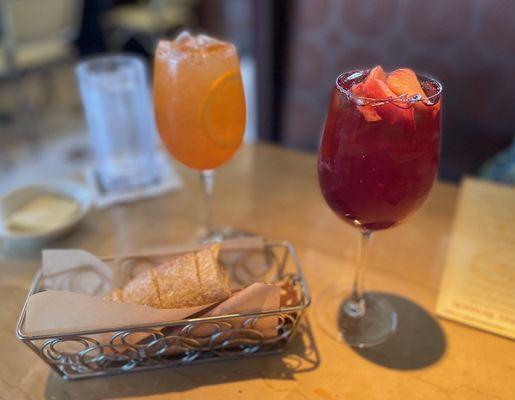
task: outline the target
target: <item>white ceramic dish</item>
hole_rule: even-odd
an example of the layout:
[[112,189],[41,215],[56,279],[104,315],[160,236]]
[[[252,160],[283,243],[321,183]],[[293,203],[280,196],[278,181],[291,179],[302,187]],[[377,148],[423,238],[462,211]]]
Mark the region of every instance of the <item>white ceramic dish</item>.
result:
[[[58,181],[48,182],[28,185],[9,192],[0,199],[0,237],[4,239],[12,241],[39,242],[51,240],[67,232],[84,218],[91,208],[91,197],[90,193],[86,187],[78,182],[63,180]],[[79,206],[79,211],[72,218],[61,225],[50,229],[31,232],[26,232],[14,231],[7,228],[6,223],[7,218],[14,212],[29,201],[36,196],[42,194],[52,194],[67,197],[75,201]]]

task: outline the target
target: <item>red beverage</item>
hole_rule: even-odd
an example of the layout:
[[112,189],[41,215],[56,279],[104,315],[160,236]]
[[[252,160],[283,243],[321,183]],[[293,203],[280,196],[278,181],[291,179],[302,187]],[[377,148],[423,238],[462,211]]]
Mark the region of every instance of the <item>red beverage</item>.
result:
[[418,90],[413,80],[417,81],[417,77],[409,70],[398,70],[388,76],[378,67],[370,71],[370,75],[376,74],[377,79],[367,79],[369,71],[350,72],[339,76],[333,94],[319,151],[318,168],[319,182],[324,198],[333,211],[346,222],[366,230],[384,229],[397,225],[419,208],[426,198],[437,175],[440,144],[440,101],[441,87],[439,83],[431,79],[418,76]]

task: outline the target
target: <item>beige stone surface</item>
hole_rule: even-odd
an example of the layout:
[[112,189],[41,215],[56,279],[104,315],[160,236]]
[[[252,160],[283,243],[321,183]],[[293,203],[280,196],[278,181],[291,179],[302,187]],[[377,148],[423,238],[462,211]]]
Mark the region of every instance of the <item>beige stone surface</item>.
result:
[[[6,246],[0,256],[0,399],[211,399],[453,399],[515,399],[515,345],[513,341],[451,322],[433,318],[458,188],[450,184],[437,183],[423,208],[401,227],[376,234],[368,280],[368,287],[401,296],[391,298],[399,310],[401,330],[398,337],[379,347],[359,353],[328,338],[318,328],[311,307],[304,331],[291,342],[290,355],[203,365],[76,382],[63,382],[33,353],[14,337],[15,324],[32,277],[38,268],[40,249]],[[319,193],[314,156],[265,145],[243,148],[235,158],[219,171],[214,203],[215,221],[253,231],[271,239],[287,239],[295,245],[306,274],[315,303],[321,290],[340,273],[349,281],[358,233],[337,219],[328,208]],[[193,171],[178,167],[187,185],[180,193],[93,213],[77,229],[50,247],[80,247],[100,255],[131,251],[190,240],[196,233],[201,203],[199,179]],[[432,317],[422,311],[410,301],[425,309]]]

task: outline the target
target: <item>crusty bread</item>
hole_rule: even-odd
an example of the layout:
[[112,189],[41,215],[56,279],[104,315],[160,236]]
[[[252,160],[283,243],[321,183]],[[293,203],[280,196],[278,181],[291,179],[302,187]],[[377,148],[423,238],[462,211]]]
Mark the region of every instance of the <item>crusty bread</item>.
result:
[[123,291],[123,302],[128,303],[143,305],[160,308],[160,300],[158,287],[155,281],[155,275],[154,270],[148,270],[138,275],[131,281],[124,286]]
[[160,296],[161,304],[161,308],[177,308],[193,306],[204,304],[203,300],[202,291],[199,280],[196,256],[194,253],[188,253],[171,260],[155,268]]
[[105,295],[103,299],[111,301],[115,302],[119,302],[119,303],[123,302],[123,289],[116,289],[111,292]]
[[218,259],[221,245],[204,248],[204,249],[196,253],[198,273],[203,301],[209,303],[221,298],[227,298],[230,294],[226,277],[218,264]]
[[221,245],[215,244],[195,252],[182,254],[152,269],[138,275],[121,289],[117,289],[104,297],[106,300],[136,304],[145,305],[157,308],[180,308],[197,306],[223,300],[229,296],[230,292],[227,280],[218,263],[218,257]]

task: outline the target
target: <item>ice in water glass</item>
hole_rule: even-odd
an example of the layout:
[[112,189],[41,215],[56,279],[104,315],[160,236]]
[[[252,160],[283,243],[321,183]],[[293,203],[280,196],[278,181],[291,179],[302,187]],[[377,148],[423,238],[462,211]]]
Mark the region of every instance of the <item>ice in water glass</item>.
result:
[[94,153],[95,167],[97,178],[103,189],[107,191],[127,189],[151,184],[158,179],[156,160],[156,130],[145,65],[138,57],[129,55],[107,55],[83,61],[77,66],[76,71],[86,119],[89,129],[92,148]]

